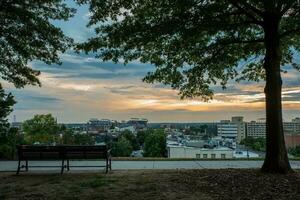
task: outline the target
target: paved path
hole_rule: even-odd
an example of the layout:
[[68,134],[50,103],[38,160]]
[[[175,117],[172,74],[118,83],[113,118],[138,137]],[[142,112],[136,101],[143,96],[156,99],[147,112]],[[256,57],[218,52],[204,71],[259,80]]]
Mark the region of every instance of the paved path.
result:
[[[206,169],[213,169],[236,168],[260,168],[263,162],[264,161],[236,161],[230,160],[226,161],[222,160],[218,161],[214,160],[215,161],[112,161],[112,168],[117,170],[140,169]],[[103,165],[105,161],[70,161],[70,165],[74,166],[70,170],[99,170],[99,168],[76,168],[75,166],[89,165]],[[48,165],[59,166],[56,168],[36,168],[33,170],[59,170],[61,162],[57,161],[30,161],[29,164],[32,165]],[[17,167],[17,161],[0,161],[0,171],[15,171]],[[300,161],[290,161],[292,168],[296,169],[300,169]]]

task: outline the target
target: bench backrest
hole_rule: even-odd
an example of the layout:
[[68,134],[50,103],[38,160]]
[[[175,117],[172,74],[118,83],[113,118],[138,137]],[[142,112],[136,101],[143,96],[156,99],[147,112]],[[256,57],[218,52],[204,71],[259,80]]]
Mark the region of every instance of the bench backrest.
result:
[[19,159],[30,160],[52,160],[61,159],[63,158],[64,150],[59,146],[32,146],[22,145],[17,147],[18,149],[18,153]]
[[95,159],[106,158],[107,156],[107,147],[105,146],[37,146],[25,145],[21,145],[17,147],[19,159],[24,160],[47,160],[68,159]]
[[68,159],[93,159],[102,158],[106,158],[107,154],[107,147],[105,146],[65,146],[65,157]]

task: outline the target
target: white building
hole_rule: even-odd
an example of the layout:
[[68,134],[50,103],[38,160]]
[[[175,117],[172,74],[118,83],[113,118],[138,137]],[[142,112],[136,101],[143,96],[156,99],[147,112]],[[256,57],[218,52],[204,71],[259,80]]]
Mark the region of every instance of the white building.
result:
[[168,158],[188,158],[207,159],[224,159],[233,158],[234,150],[231,149],[226,147],[219,147],[211,149],[205,148],[201,148],[182,146],[175,146],[169,145],[168,147],[167,145],[168,154]]
[[130,132],[135,134],[136,132],[136,128],[133,126],[126,126],[124,127],[117,128],[119,127],[114,128],[117,129],[118,129],[119,132],[122,132],[128,130],[126,131],[130,131]]
[[222,123],[217,125],[218,132],[219,133],[217,134],[223,138],[225,138],[236,139],[237,135],[237,131],[238,129],[237,124],[235,124],[230,122],[228,123]]
[[246,137],[246,133],[245,122],[243,121],[243,117],[239,116],[235,116],[234,118],[233,116],[231,121],[227,120],[223,120],[217,125],[218,135],[225,139],[228,138],[228,139],[232,139],[239,143],[242,140]]

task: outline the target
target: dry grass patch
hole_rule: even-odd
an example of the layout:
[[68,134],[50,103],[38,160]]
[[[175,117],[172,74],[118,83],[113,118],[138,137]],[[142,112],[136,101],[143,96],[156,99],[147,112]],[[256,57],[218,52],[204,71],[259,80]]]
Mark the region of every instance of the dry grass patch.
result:
[[35,173],[23,174],[19,176],[9,173],[0,174],[0,199],[66,199],[79,200],[90,199],[133,200],[148,200],[152,199],[159,200],[188,199],[187,200],[205,199],[274,199],[293,200],[300,199],[300,172],[287,175],[265,175],[256,170],[239,170],[235,169],[233,170],[144,170],[114,171],[107,175],[100,173],[71,173],[62,175],[54,174],[39,174]]

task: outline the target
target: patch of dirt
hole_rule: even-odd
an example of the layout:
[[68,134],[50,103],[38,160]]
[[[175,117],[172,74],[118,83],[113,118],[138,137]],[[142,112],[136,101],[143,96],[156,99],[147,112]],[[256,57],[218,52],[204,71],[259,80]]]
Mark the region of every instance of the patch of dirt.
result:
[[70,173],[62,175],[52,174],[24,173],[18,176],[10,173],[4,173],[0,174],[0,200],[5,199],[51,199],[56,200],[63,199],[82,200],[86,199],[135,200],[171,200],[175,199],[196,200],[202,200],[220,199],[225,200],[240,199],[251,200],[249,199],[265,200],[269,199],[276,200],[300,200],[300,172],[286,175],[263,174],[256,170],[247,170],[227,169],[225,170],[143,170],[113,171],[109,174],[95,173]]

